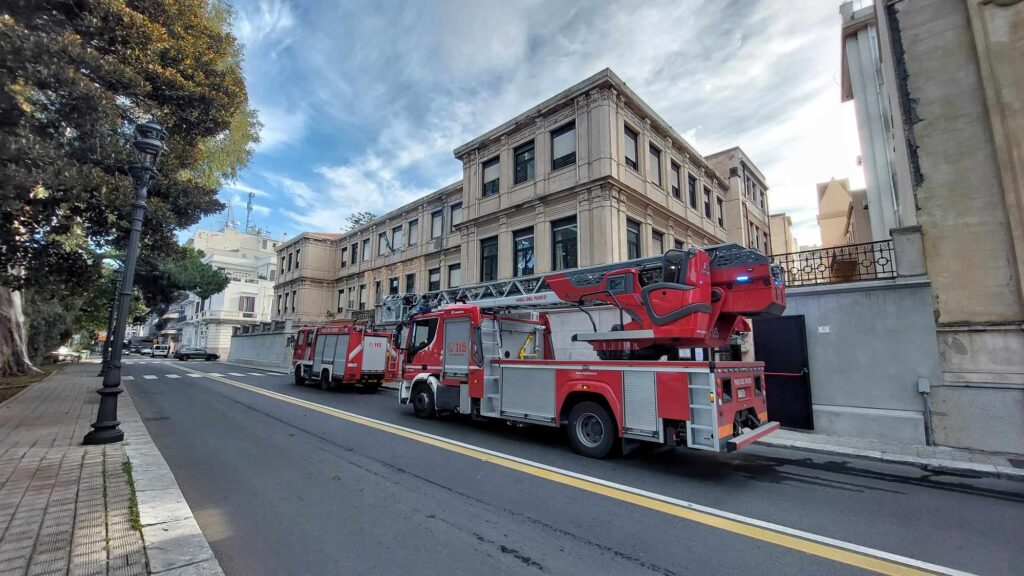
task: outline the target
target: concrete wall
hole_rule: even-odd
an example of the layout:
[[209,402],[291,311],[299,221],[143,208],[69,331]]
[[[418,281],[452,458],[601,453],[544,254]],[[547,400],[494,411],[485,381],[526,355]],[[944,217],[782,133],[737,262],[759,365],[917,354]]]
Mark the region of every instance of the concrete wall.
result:
[[264,369],[288,371],[291,367],[292,348],[289,342],[289,338],[295,335],[295,331],[285,331],[253,334],[237,334],[232,337],[228,362]]
[[819,432],[864,438],[925,444],[923,400],[917,390],[917,378],[924,377],[934,384],[939,382],[940,364],[935,339],[931,289],[925,279],[897,279],[835,285],[789,288],[785,316],[803,315],[805,319],[815,429]]

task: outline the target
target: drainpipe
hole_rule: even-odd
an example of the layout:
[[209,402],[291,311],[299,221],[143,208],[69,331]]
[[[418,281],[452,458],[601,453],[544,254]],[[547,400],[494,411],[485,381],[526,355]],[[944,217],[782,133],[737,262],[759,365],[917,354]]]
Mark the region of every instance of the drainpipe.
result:
[[935,445],[934,442],[929,395],[930,391],[930,382],[928,378],[921,376],[918,380],[918,392],[923,396],[924,410],[924,417],[926,445],[931,446]]

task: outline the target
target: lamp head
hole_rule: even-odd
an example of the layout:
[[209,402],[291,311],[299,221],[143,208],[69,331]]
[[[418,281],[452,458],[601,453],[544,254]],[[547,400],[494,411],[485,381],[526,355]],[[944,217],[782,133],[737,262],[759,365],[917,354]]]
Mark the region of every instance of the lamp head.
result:
[[135,129],[136,138],[132,145],[143,155],[143,159],[146,164],[150,166],[155,166],[160,156],[165,149],[164,144],[167,134],[160,124],[151,120],[138,124]]

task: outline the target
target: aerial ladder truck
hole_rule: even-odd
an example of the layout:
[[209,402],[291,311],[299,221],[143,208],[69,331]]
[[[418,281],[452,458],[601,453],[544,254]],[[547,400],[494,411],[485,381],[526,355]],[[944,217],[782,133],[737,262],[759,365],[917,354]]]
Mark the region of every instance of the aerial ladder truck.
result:
[[[393,327],[401,405],[411,404],[416,417],[430,418],[447,413],[466,414],[473,418],[566,428],[572,449],[585,456],[600,458],[649,442],[716,452],[737,450],[778,428],[768,417],[763,362],[716,361],[712,350],[728,343],[731,336],[751,331],[746,318],[779,317],[786,306],[782,270],[761,253],[732,243],[706,247],[670,250],[659,256],[417,294],[389,295],[378,308],[378,324]],[[591,331],[571,334],[571,340],[592,346],[596,359],[570,360],[555,358],[549,310],[575,308],[590,319]],[[619,320],[607,330],[599,330],[593,314],[603,307]],[[702,348],[703,358],[693,352]]]

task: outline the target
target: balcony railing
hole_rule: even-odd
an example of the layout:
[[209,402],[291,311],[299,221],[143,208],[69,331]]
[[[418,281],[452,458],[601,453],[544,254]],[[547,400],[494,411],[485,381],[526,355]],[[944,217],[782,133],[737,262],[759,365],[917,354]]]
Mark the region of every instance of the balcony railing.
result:
[[852,282],[892,278],[897,276],[892,240],[881,241],[815,249],[772,256],[772,260],[781,266],[787,287]]

